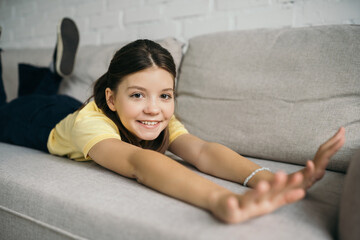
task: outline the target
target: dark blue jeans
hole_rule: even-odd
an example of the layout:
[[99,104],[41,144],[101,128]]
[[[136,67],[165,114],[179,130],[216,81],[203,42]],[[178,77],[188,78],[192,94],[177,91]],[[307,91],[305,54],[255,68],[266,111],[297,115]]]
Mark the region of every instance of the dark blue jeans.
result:
[[70,96],[57,94],[59,86],[61,81],[61,77],[53,73],[47,68],[40,68],[25,64],[19,64],[19,81],[18,98],[6,104],[6,96],[2,79],[2,75],[1,58],[0,60],[0,141],[13,144],[36,149],[48,152],[47,146],[47,142],[49,134],[52,129],[59,122],[69,114],[77,110],[83,104]]

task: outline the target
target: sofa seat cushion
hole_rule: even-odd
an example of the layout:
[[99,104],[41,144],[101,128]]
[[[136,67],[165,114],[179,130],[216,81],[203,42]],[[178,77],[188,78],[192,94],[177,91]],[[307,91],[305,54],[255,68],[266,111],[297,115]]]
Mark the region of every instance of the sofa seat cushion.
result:
[[[304,200],[282,208],[273,213],[240,224],[228,225],[220,222],[203,210],[164,195],[139,184],[134,180],[126,178],[105,169],[93,162],[77,162],[64,158],[53,156],[36,150],[0,143],[0,239],[158,239],[252,239],[290,239],[300,235],[303,239],[332,239],[335,235],[338,207],[344,174],[328,171],[323,180],[312,188]],[[300,166],[257,159],[251,159],[259,164],[275,170],[281,169],[290,172],[298,170]],[[202,174],[182,161],[182,163],[203,176],[235,192],[242,193],[247,189],[238,184]]]

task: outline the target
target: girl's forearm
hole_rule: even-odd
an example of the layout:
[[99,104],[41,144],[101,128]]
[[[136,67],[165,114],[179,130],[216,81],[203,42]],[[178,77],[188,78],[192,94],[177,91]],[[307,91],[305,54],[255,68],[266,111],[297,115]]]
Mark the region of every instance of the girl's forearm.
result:
[[[230,149],[220,144],[208,142],[203,145],[203,146],[198,163],[197,168],[203,172],[214,176],[232,181],[243,184],[245,180],[252,172],[261,167],[255,163],[243,157],[237,153]],[[261,171],[254,175],[248,183],[247,186],[253,187],[261,180],[267,180],[269,181],[273,179],[273,173],[266,171]]]
[[135,177],[137,181],[147,186],[165,194],[205,209],[210,210],[209,199],[215,194],[229,192],[228,190],[197,174],[175,161],[162,154],[149,150],[143,150],[135,152],[131,157],[130,160],[134,168]]

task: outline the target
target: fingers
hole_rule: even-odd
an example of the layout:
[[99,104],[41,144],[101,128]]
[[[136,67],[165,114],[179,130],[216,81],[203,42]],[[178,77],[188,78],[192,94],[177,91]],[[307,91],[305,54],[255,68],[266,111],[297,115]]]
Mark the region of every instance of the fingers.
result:
[[326,146],[327,145],[331,145],[335,142],[337,141],[344,135],[345,131],[344,127],[340,127],[336,133],[328,140],[326,141],[324,145]]
[[[272,190],[270,191],[270,195],[271,195],[270,199],[279,206],[292,202],[299,198],[297,193],[295,198],[293,198],[294,192],[296,193],[296,190],[298,190],[302,189],[303,181],[303,174],[299,173],[295,173],[289,176],[284,173],[278,174],[279,178],[277,180],[275,177],[275,179]],[[280,181],[277,184],[276,180]]]
[[237,209],[239,207],[238,202],[238,200],[233,196],[229,197],[226,201],[228,202],[226,202],[227,206],[228,209],[233,210]]
[[325,148],[323,155],[324,153],[325,157],[330,157],[336,153],[343,145],[345,143],[345,139],[343,138],[339,138],[341,139],[337,139],[339,140],[335,142],[326,149]]
[[272,184],[272,190],[275,191],[280,191],[285,187],[287,182],[287,178],[288,178],[286,173],[281,171],[278,171],[274,176],[274,180]]
[[[254,203],[259,204],[263,202],[269,201],[275,203],[272,205],[277,206],[281,201],[281,205],[285,203],[284,198],[285,193],[297,188],[302,188],[303,179],[303,175],[300,173],[295,173],[289,177],[285,172],[280,171],[274,174],[274,179],[270,182],[262,181],[258,183],[253,191],[249,191],[243,196],[241,204],[242,207],[246,207]],[[275,202],[279,202],[276,205]]]
[[292,188],[288,188],[290,189],[284,193],[284,204],[287,204],[292,203],[298,201],[304,197],[305,196],[305,192],[304,188],[300,187],[303,185],[304,177],[301,173],[298,172],[293,175],[292,184]]
[[345,130],[342,126],[335,135],[327,141],[321,145],[315,155],[314,160],[316,169],[325,169],[331,157],[344,145],[345,141]]
[[271,182],[262,181],[257,184],[254,190],[250,190],[243,195],[237,195],[237,202],[233,199],[228,199],[227,204],[227,209],[232,209],[232,213],[228,215],[231,217],[230,222],[238,222],[257,216],[269,213],[288,203],[292,203],[299,200],[305,196],[305,192],[301,185],[303,181],[303,174],[299,173],[295,173],[289,176],[283,172],[277,172]]
[[289,191],[291,189],[301,188],[302,187],[303,179],[303,174],[302,174],[299,172],[298,172],[291,175],[287,176],[287,181],[283,188],[281,190],[282,193],[285,192]]
[[315,182],[323,177],[325,173],[325,170],[328,164],[331,157],[344,145],[345,141],[345,130],[342,126],[335,135],[323,144],[321,145],[316,153],[313,161],[308,161],[304,170],[302,170],[305,178],[303,184],[304,187],[307,188],[311,187]]
[[285,172],[280,171],[276,173],[275,172],[274,178],[271,184],[271,188],[269,192],[270,198],[271,199],[273,200],[277,195],[286,189],[288,182],[289,184],[289,180],[290,180]]
[[309,160],[306,162],[305,173],[304,172],[305,176],[309,176],[313,175],[313,174],[315,171],[315,166],[313,161]]
[[[345,129],[342,127],[340,127],[336,134],[324,143],[319,147],[319,151],[322,152],[329,150],[327,149],[332,149],[333,147],[339,143],[344,143],[345,138],[344,140]],[[341,144],[340,148],[342,146]]]
[[305,180],[306,179],[310,177],[311,178],[315,173],[315,165],[313,161],[309,160],[306,163],[306,165],[303,171],[304,175]]
[[298,173],[294,173],[291,177],[289,181],[290,182],[290,186],[292,187],[296,187],[300,185],[303,181],[303,175],[301,173],[297,172]]
[[315,174],[315,165],[313,161],[309,160],[306,163],[306,165],[303,172],[304,176],[303,176],[304,178],[303,187],[306,189],[310,187],[311,187],[315,180],[316,179]]
[[293,203],[300,200],[305,197],[305,190],[303,189],[294,189],[290,191],[286,193],[285,192],[284,198],[286,203]]
[[261,181],[256,185],[254,189],[247,192],[245,193],[247,194],[243,195],[240,201],[241,208],[248,207],[253,204],[259,202],[260,198],[264,195],[265,195],[269,188],[270,188],[268,183],[264,181]]
[[325,169],[331,157],[343,146],[345,142],[345,138],[343,137],[334,142],[332,142],[332,145],[327,145],[324,147],[320,147],[314,158],[315,164],[317,169]]

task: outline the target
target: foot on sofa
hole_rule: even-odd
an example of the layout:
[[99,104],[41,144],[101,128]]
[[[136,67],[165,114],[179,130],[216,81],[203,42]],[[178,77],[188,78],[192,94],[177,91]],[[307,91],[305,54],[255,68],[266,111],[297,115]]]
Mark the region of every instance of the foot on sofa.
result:
[[63,18],[60,23],[57,30],[57,41],[53,56],[53,68],[57,74],[63,77],[69,76],[72,73],[75,61],[76,52],[78,47],[79,41],[79,32],[76,25],[74,21],[68,18]]

